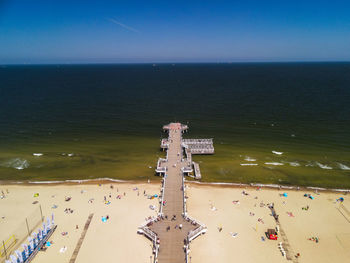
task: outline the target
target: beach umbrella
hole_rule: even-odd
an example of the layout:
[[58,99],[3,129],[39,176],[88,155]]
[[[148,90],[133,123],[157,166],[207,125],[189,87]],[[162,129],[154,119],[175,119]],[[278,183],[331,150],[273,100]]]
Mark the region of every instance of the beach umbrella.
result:
[[43,236],[46,236],[47,229],[46,226],[45,221],[42,225],[43,229]]
[[35,249],[34,248],[34,242],[32,238],[30,237],[28,237],[28,240],[31,250]]
[[37,234],[33,233],[32,236],[34,243],[35,248],[38,244]]
[[11,255],[10,258],[12,263],[17,263],[17,258],[13,255]]
[[52,213],[51,218],[51,225],[53,228],[54,224],[54,213]]
[[51,228],[50,220],[51,219],[47,218],[46,226],[47,228],[47,230],[48,232]]
[[15,251],[15,252],[17,256],[17,258],[18,258],[20,263],[23,263],[24,261],[22,253],[18,250]]
[[284,198],[285,197],[288,197],[288,194],[287,193],[283,193]]
[[28,258],[29,254],[29,252],[27,244],[23,244],[22,246],[23,246],[25,254],[25,258]]
[[38,232],[39,236],[39,240],[42,240],[43,238],[42,230],[39,228]]
[[26,258],[25,250],[23,250],[21,254],[22,254],[23,261],[25,261],[27,257]]

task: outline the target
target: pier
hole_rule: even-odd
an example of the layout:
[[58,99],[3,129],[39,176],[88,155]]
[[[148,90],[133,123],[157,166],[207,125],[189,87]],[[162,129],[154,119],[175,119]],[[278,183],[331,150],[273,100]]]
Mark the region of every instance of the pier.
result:
[[183,139],[182,134],[188,130],[188,126],[180,123],[171,123],[162,127],[168,134],[168,138],[161,140],[160,148],[166,151],[166,158],[159,158],[157,164],[156,173],[162,177],[161,197],[159,203],[159,211],[157,217],[151,217],[139,227],[138,233],[143,234],[153,242],[153,263],[179,263],[188,262],[188,258],[190,242],[194,239],[207,231],[205,225],[192,218],[188,215],[186,206],[185,181],[185,176],[191,176],[197,179],[202,178],[198,164],[192,161],[192,154],[214,154],[213,139]]

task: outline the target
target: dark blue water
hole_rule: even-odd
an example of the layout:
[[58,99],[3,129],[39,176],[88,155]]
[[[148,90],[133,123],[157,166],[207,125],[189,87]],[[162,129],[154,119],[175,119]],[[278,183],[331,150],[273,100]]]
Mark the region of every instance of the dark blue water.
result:
[[[147,165],[156,159],[160,127],[171,120],[189,123],[191,136],[210,137],[215,138],[217,153],[212,157],[199,157],[203,164],[203,168],[208,174],[206,178],[213,181],[255,181],[291,184],[312,184],[334,186],[350,185],[350,175],[346,167],[350,167],[350,63],[249,63],[245,64],[203,64],[85,65],[9,66],[0,68],[0,178],[8,179],[100,177],[96,174],[88,174],[87,169],[95,167],[105,175],[127,178],[139,178],[133,175],[121,176],[117,171],[127,164],[148,158]],[[258,167],[244,167],[240,165],[248,155],[259,159]],[[59,158],[69,150],[80,158],[73,161]],[[128,140],[138,143],[145,150],[131,149]],[[41,158],[33,158],[32,153],[46,151]],[[283,166],[269,166],[264,163],[269,162],[282,162]],[[139,152],[138,158],[126,158],[134,151]],[[271,154],[272,150],[284,152],[281,157]],[[287,162],[298,162],[300,166],[290,166]],[[124,155],[123,160],[117,159],[120,152]],[[150,171],[145,169],[141,172],[150,176]],[[111,162],[103,160],[113,158]]]

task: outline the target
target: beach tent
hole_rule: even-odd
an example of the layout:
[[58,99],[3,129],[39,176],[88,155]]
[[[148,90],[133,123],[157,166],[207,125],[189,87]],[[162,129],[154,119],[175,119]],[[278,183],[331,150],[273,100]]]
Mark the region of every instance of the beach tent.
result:
[[15,253],[19,261],[19,263],[23,263],[24,261],[23,256],[19,250],[16,250]]

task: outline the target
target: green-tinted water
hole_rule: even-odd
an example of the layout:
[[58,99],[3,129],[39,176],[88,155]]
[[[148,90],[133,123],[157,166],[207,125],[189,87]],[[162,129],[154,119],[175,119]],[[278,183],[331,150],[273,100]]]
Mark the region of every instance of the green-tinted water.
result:
[[[0,180],[56,180],[97,178],[136,179],[153,178],[157,157],[164,155],[159,150],[159,138],[166,135],[160,132],[162,125],[171,121],[189,123],[190,128],[188,137],[214,138],[216,154],[212,156],[194,156],[200,162],[204,181],[238,182],[247,183],[253,182],[350,188],[350,108],[348,104],[350,100],[350,64],[323,63],[301,64],[288,64],[174,65],[130,65],[9,67],[0,69],[0,112],[2,117],[0,125]],[[272,151],[283,152],[281,156]],[[33,153],[43,153],[35,157]]]

